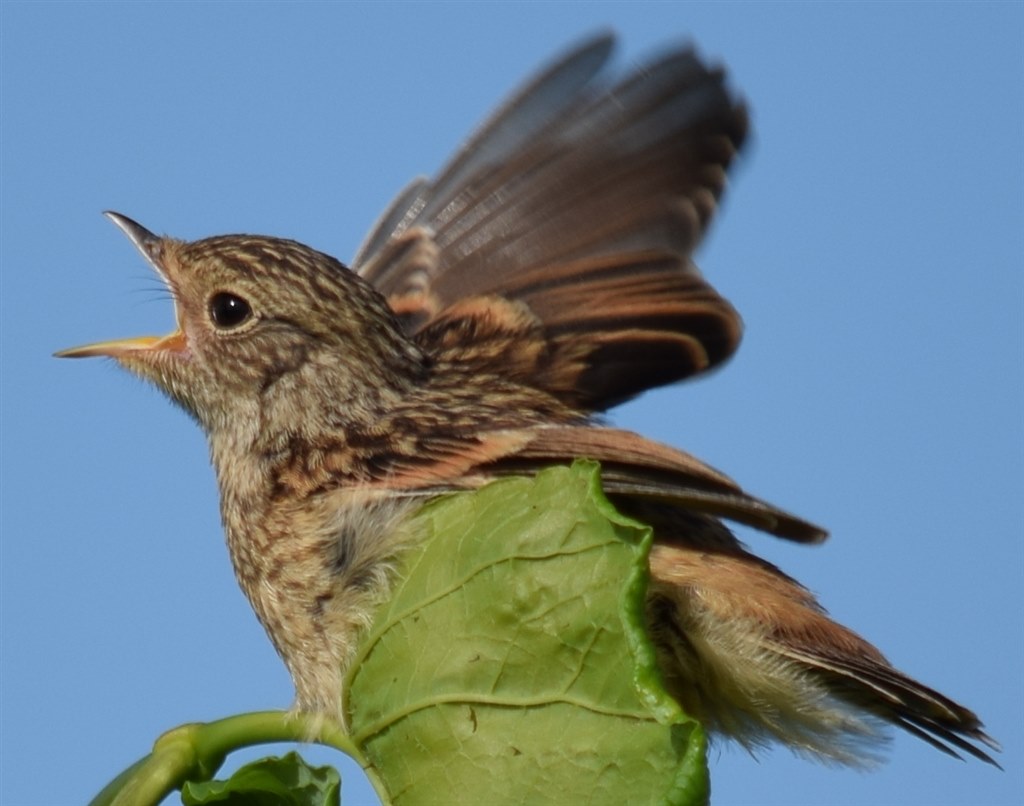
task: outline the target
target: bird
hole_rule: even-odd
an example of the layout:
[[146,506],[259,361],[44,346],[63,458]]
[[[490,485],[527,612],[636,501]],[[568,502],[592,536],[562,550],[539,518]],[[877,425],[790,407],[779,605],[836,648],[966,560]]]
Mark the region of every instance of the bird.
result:
[[671,47],[629,71],[612,67],[613,35],[600,33],[551,62],[486,120],[434,179],[415,179],[380,217],[349,266],[293,239],[237,234],[186,241],[155,234],[125,215],[106,213],[168,286],[178,326],[170,335],[111,340],[61,351],[61,357],[104,356],[154,384],[191,415],[207,435],[229,552],[237,580],[293,679],[298,710],[339,719],[343,675],[373,614],[396,586],[396,570],[412,539],[400,526],[436,497],[585,458],[600,463],[603,490],[617,508],[654,529],[645,620],[668,692],[705,727],[754,751],[776,742],[814,759],[857,766],[871,763],[889,725],[900,727],[954,757],[965,753],[992,764],[998,746],[972,711],[894,668],[875,646],[830,618],[810,590],[742,545],[728,524],[738,523],[799,544],[820,544],[826,531],[746,492],[731,478],[687,453],[607,424],[606,411],[644,392],[718,369],[737,350],[743,330],[740,315],[702,276],[692,257],[719,205],[729,171],[750,135],[749,111],[720,66],[708,64],[691,45]]

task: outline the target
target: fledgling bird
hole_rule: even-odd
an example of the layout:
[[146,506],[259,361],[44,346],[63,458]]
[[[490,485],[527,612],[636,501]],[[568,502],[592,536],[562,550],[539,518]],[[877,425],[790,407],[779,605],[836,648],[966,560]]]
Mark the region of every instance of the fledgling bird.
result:
[[690,260],[723,191],[727,171],[748,133],[747,111],[728,90],[722,70],[708,67],[689,49],[675,49],[620,79],[606,76],[612,40],[604,35],[585,43],[548,68],[499,109],[433,181],[416,180],[385,211],[349,269],[328,255],[286,239],[236,234],[188,242],[155,235],[121,214],[108,214],[164,280],[173,296],[178,328],[171,335],[104,342],[62,352],[63,356],[107,356],[161,388],[198,421],[208,435],[230,554],[238,580],[295,681],[298,708],[338,716],[342,675],[374,607],[388,596],[396,560],[407,547],[399,525],[430,497],[583,457],[601,462],[604,490],[622,510],[654,526],[647,622],[669,690],[692,717],[751,748],[775,739],[819,758],[854,764],[870,758],[880,723],[891,722],[955,756],[959,750],[992,762],[982,746],[996,747],[973,712],[894,669],[873,646],[832,620],[804,587],[739,544],[723,518],[806,544],[824,540],[823,530],[745,493],[731,479],[683,452],[601,424],[596,415],[646,390],[705,372],[730,358],[741,337],[740,317],[704,279]]

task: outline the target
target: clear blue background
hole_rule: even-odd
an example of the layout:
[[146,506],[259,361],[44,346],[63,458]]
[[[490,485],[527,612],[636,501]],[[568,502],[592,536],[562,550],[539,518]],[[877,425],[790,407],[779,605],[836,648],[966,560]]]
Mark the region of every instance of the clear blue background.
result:
[[[734,746],[718,745],[710,755],[715,804],[1018,804],[1024,801],[1024,510],[1024,277],[1024,3],[778,4],[523,4],[2,3],[2,682],[2,803],[80,804],[176,723],[290,704],[291,683],[233,580],[219,526],[216,492],[201,433],[160,395],[107,362],[54,360],[52,350],[96,339],[168,331],[171,307],[133,248],[98,214],[109,207],[180,238],[249,231],[293,237],[348,260],[376,215],[410,177],[437,169],[477,121],[535,67],[587,32],[606,25],[621,32],[624,61],[688,36],[727,67],[752,106],[756,133],[700,258],[702,267],[745,316],[747,340],[730,366],[706,380],[652,393],[615,413],[615,422],[692,451],[730,473],[750,490],[830,527],[834,538],[822,548],[803,548],[744,533],[751,545],[818,591],[835,616],[875,641],[899,666],[976,709],[1005,748],[1003,773],[976,762],[957,763],[910,737],[896,736],[889,764],[871,775],[819,767],[777,749],[755,761]],[[346,804],[371,802],[358,771],[342,760]]]

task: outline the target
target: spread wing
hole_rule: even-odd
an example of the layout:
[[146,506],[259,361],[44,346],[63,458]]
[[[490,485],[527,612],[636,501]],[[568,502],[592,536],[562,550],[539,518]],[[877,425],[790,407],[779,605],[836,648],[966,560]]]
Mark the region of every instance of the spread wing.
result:
[[[646,389],[682,379],[714,367],[735,352],[742,326],[734,309],[702,277],[690,259],[715,210],[729,166],[747,134],[746,108],[729,95],[722,70],[706,67],[691,49],[674,50],[615,82],[605,76],[613,41],[606,35],[587,42],[544,71],[496,112],[434,181],[418,180],[408,187],[381,218],[357,255],[352,268],[385,294],[411,334],[427,349],[494,331],[490,319],[518,322],[543,356],[543,371],[523,368],[521,379],[583,410],[603,410]],[[465,355],[486,364],[486,350]]]

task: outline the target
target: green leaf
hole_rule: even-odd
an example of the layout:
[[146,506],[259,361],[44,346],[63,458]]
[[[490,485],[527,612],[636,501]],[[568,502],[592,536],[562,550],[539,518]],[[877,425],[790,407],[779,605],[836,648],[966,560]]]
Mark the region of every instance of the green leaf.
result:
[[187,806],[207,806],[211,804],[228,804],[235,806],[340,806],[340,778],[336,770],[329,766],[311,767],[297,754],[292,752],[283,757],[268,757],[242,767],[225,781],[187,782],[182,789],[182,802]]
[[431,504],[417,517],[415,527],[428,530],[428,537],[404,567],[404,579],[378,613],[349,672],[344,705],[353,739],[362,749],[383,792],[394,804],[511,802],[540,803],[705,803],[708,791],[704,733],[662,690],[643,616],[651,531],[617,513],[601,493],[598,467],[579,462],[571,468],[553,468],[532,479],[511,479]]

